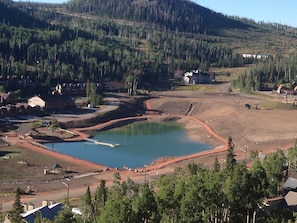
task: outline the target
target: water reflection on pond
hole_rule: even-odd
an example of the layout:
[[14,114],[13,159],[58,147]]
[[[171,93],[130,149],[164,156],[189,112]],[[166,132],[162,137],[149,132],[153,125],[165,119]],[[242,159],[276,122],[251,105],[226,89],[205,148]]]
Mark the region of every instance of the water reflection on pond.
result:
[[120,144],[120,147],[110,147],[89,142],[50,143],[45,145],[55,151],[81,159],[89,161],[113,168],[127,166],[130,168],[138,168],[149,164],[155,160],[162,157],[174,157],[192,154],[202,151],[212,149],[211,145],[201,143],[191,140],[181,125],[175,122],[164,122],[160,123],[150,122],[143,122],[139,123],[134,123],[118,128],[106,131],[98,131],[92,138],[101,142],[116,144]]

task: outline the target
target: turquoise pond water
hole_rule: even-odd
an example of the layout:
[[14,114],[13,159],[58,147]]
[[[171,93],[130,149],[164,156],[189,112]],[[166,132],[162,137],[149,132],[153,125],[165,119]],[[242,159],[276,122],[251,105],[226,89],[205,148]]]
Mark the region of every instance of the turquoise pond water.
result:
[[117,128],[110,130],[96,132],[92,138],[101,142],[116,144],[120,144],[120,147],[112,147],[100,145],[85,141],[81,142],[53,143],[45,144],[49,149],[84,160],[90,161],[99,164],[113,168],[127,166],[130,168],[139,168],[149,164],[161,157],[175,157],[193,154],[201,151],[213,149],[211,145],[201,143],[191,140],[184,129],[178,124],[174,122],[166,122],[162,123],[135,123],[127,125],[123,127]]

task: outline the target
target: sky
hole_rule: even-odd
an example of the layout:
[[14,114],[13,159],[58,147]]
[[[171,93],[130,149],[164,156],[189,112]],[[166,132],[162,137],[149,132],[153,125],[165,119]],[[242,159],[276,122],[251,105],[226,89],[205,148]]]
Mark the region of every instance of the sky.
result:
[[294,27],[297,27],[297,15],[296,17],[297,1],[295,0],[287,0],[283,1],[279,0],[250,0],[246,1],[238,0],[192,0],[196,3],[202,6],[210,9],[214,11],[219,12],[225,15],[242,17],[251,19],[257,22],[263,21],[264,22],[273,22]]
[[[279,0],[250,0],[246,1],[238,0],[191,0],[194,2],[202,6],[210,9],[214,11],[219,12],[225,15],[233,16],[237,16],[245,18],[251,19],[257,22],[263,21],[264,22],[273,22],[295,27],[297,28],[297,18],[296,14],[297,6],[297,0],[287,0],[283,1]],[[18,1],[29,1],[33,2],[35,1],[39,2],[54,3],[63,3],[68,1],[66,0],[15,0]]]

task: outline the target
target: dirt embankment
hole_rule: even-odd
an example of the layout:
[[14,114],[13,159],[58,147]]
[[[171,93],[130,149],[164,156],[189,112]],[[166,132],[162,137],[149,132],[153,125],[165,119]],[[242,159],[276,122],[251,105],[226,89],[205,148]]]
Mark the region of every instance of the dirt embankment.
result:
[[147,98],[147,96],[125,97],[127,96],[119,95],[118,96],[114,95],[120,100],[119,108],[115,110],[111,111],[107,113],[101,113],[100,110],[93,116],[89,118],[80,119],[78,115],[78,119],[74,119],[70,121],[66,121],[60,120],[61,123],[63,128],[67,129],[74,128],[81,128],[88,127],[96,125],[103,123],[105,123],[111,120],[118,119],[126,117],[136,116],[138,114],[144,114],[145,112],[144,102]]
[[[171,173],[175,167],[183,167],[190,163],[197,163],[205,166],[212,165],[216,156],[221,164],[224,165],[225,159],[226,139],[231,136],[235,145],[236,160],[241,160],[248,159],[250,150],[259,151],[265,154],[280,149],[286,149],[294,145],[296,138],[296,129],[297,123],[295,110],[269,110],[261,109],[261,102],[270,99],[265,99],[247,96],[216,93],[205,93],[190,91],[171,91],[169,92],[162,92],[152,96],[153,99],[146,104],[147,110],[147,116],[141,116],[141,118],[158,121],[174,117],[180,117],[176,120],[183,123],[190,137],[195,140],[213,145],[215,149],[190,156],[184,157],[179,157],[163,158],[157,161],[150,167],[146,169],[147,173],[147,179],[157,177],[152,174],[164,174]],[[73,169],[77,169],[78,173],[97,170],[104,167],[99,165],[76,160],[66,156],[60,156],[60,154],[41,154],[41,158],[44,155],[49,156],[53,155],[57,156],[57,160],[68,160],[66,165],[71,164]],[[87,181],[89,185],[95,186],[98,185],[99,179],[113,179],[114,170],[100,173],[97,177],[80,178],[72,181],[72,189],[83,187],[80,192],[82,195],[85,191],[85,185]],[[132,104],[135,104],[135,98],[133,103],[125,102],[131,108],[119,110],[120,114],[113,116],[109,116],[109,120],[130,116],[134,114],[145,114],[141,100],[137,101],[138,108],[135,110]],[[129,177],[136,181],[139,177],[143,178],[142,172],[134,172],[121,170],[122,179]],[[51,192],[43,196],[41,199],[50,194],[58,188],[63,189],[63,184],[50,184],[44,189]],[[88,129],[79,128],[73,131],[79,131],[77,137],[70,140],[77,140],[87,136],[79,134]],[[256,104],[260,105],[258,109],[247,109],[244,105],[248,103],[252,105]],[[106,128],[105,123],[102,118],[100,127]],[[83,123],[80,121],[75,124],[68,124],[72,127]],[[36,152],[40,152],[43,149],[37,148]],[[123,110],[128,113],[121,114]],[[116,125],[115,122],[109,124]],[[24,143],[23,145],[32,146]],[[100,128],[98,126],[91,128]]]

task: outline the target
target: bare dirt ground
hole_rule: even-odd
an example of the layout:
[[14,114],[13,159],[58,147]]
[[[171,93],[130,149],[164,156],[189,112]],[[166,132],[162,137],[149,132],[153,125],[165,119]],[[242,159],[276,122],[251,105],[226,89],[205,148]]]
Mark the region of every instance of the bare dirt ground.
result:
[[[163,174],[169,174],[173,172],[176,167],[183,167],[190,163],[197,163],[206,166],[211,166],[216,156],[222,165],[224,165],[225,157],[226,139],[231,136],[235,145],[236,160],[241,160],[248,159],[251,150],[261,152],[265,154],[280,149],[287,149],[294,146],[297,135],[297,127],[296,110],[265,110],[261,108],[261,102],[268,100],[276,100],[275,98],[265,97],[255,97],[236,94],[230,94],[226,93],[226,87],[220,85],[221,92],[217,93],[212,93],[193,91],[171,91],[152,93],[154,99],[150,100],[148,114],[155,116],[154,119],[162,119],[171,115],[181,115],[178,121],[183,123],[191,138],[195,140],[213,145],[215,149],[211,151],[203,152],[191,157],[161,159],[157,161],[144,172],[143,168],[139,172],[119,170],[123,180],[131,178],[137,182],[142,182],[145,174],[148,180],[154,180]],[[71,196],[79,196],[86,192],[86,185],[90,186],[92,192],[98,186],[101,179],[107,180],[107,185],[112,185],[114,170],[102,171],[87,177],[79,177],[71,180]],[[38,203],[43,199],[55,200],[60,199],[65,193],[65,187],[60,181],[59,183],[49,184],[45,186],[39,184],[40,190],[35,196],[28,196],[23,198],[24,202]],[[77,170],[77,175],[102,170],[102,166],[76,160],[55,154],[55,158],[68,163],[72,168]],[[1,198],[4,210],[11,207],[13,196]],[[245,107],[245,104],[255,105],[260,104],[257,110],[253,105],[250,110]],[[29,148],[25,141],[22,144]],[[48,157],[54,154],[47,154]]]

